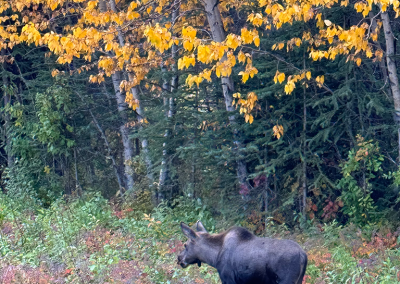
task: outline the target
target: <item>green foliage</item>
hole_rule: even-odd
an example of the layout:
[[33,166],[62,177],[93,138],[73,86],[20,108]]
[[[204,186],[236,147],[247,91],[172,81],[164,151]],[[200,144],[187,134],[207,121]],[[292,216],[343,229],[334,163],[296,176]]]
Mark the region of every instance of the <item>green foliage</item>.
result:
[[333,259],[333,269],[327,273],[329,283],[350,283],[348,284],[358,283],[360,277],[362,272],[361,268],[357,267],[357,261],[351,257],[351,254],[342,247],[337,247],[333,252],[332,261]]
[[46,145],[49,152],[53,154],[57,154],[61,152],[65,152],[66,150],[74,145],[74,141],[70,138],[68,138],[73,131],[73,127],[67,124],[66,118],[75,106],[71,102],[70,93],[67,89],[60,86],[52,86],[44,93],[37,93],[35,99],[36,114],[38,118],[38,122],[34,124],[31,135],[33,139],[37,138],[42,143]]
[[370,180],[376,178],[376,174],[382,171],[381,164],[382,166],[383,157],[379,152],[379,148],[378,143],[373,143],[372,140],[366,141],[360,136],[356,137],[358,143],[356,149],[349,150],[348,160],[343,163],[341,167],[342,167],[343,178],[338,182],[338,187],[342,189],[341,197],[344,202],[343,212],[349,216],[350,220],[361,224],[365,224],[374,221],[375,216],[370,213],[375,213],[376,207],[371,196],[373,189]]

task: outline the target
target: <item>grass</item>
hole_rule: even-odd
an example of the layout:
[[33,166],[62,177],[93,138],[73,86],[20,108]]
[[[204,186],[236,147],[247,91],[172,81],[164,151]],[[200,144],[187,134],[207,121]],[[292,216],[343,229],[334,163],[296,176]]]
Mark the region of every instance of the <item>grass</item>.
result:
[[[164,204],[153,210],[145,204],[149,198],[140,199],[140,204],[133,201],[122,207],[113,205],[98,195],[94,194],[80,199],[60,200],[52,204],[50,208],[44,209],[32,199],[17,200],[0,194],[0,283],[155,283],[220,283],[217,272],[207,265],[182,269],[176,264],[176,256],[182,248],[185,240],[179,230],[179,222],[193,223],[200,218],[211,231],[219,226],[204,206],[194,201],[178,199],[172,209]],[[308,251],[309,263],[303,283],[400,283],[400,254],[398,249],[399,231],[382,226],[380,230],[357,228],[354,224],[343,227],[334,222],[327,225],[310,227],[306,232],[294,234],[282,227],[273,226],[263,230],[264,234],[295,239]]]

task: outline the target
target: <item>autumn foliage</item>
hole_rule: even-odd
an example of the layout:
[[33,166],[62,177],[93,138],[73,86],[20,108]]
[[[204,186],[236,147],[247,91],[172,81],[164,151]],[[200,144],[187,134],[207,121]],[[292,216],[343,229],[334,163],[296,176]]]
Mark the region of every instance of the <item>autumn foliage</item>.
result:
[[[223,1],[220,5],[222,14],[232,7],[243,13],[249,24],[234,34],[231,24],[229,17],[223,21],[228,34],[223,42],[216,42],[205,33],[195,28],[198,22],[204,21],[204,15],[197,16],[193,11],[202,7],[201,2],[193,0],[184,4],[179,2],[155,1],[75,0],[71,1],[57,0],[14,0],[0,2],[1,23],[0,44],[5,48],[12,48],[16,45],[23,43],[45,46],[58,57],[57,61],[61,64],[71,64],[75,58],[82,58],[87,63],[69,72],[79,72],[97,68],[97,74],[90,77],[91,83],[99,83],[116,72],[121,71],[127,72],[130,76],[120,84],[121,91],[127,91],[126,100],[133,109],[139,105],[129,93],[131,88],[141,83],[149,72],[167,61],[173,64],[173,59],[166,59],[173,45],[181,47],[176,63],[179,69],[184,70],[192,66],[202,66],[197,74],[189,74],[186,81],[189,86],[198,85],[205,80],[210,82],[212,73],[219,77],[229,77],[235,68],[245,83],[259,72],[253,65],[253,57],[257,54],[273,54],[274,50],[301,48],[306,48],[308,56],[313,60],[327,59],[334,60],[337,55],[344,55],[359,66],[363,55],[374,60],[382,60],[383,50],[375,44],[383,24],[377,20],[370,23],[363,21],[357,26],[343,27],[333,23],[321,13],[321,9],[329,9],[337,5],[344,6],[353,5],[346,1],[285,1],[280,4],[274,1],[262,0],[256,2],[248,1]],[[301,38],[297,37],[273,45],[271,50],[260,50],[260,34],[272,29],[280,29],[285,24],[291,24],[297,21],[314,22],[320,32],[313,34],[305,29]],[[306,68],[289,75],[277,71],[274,79],[275,83],[285,83],[285,94],[291,94],[298,84],[308,86],[311,81],[323,88],[324,76],[315,76]],[[375,6],[383,12],[392,8],[399,15],[399,1],[381,1],[359,1],[354,4],[354,9],[365,17],[369,16]],[[254,109],[257,96],[251,91],[246,99],[237,94],[241,110],[249,123],[253,123],[253,116],[249,113]],[[175,19],[171,19],[172,12],[179,9],[181,15]],[[56,76],[60,71],[54,70],[52,75]],[[240,63],[242,67],[234,68]]]

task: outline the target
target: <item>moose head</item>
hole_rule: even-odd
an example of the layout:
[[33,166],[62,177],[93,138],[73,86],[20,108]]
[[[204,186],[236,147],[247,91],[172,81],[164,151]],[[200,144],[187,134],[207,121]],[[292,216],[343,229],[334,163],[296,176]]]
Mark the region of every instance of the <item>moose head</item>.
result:
[[183,233],[189,240],[184,244],[184,249],[178,256],[178,264],[185,268],[190,265],[197,263],[199,267],[200,267],[203,260],[202,256],[207,247],[205,243],[204,234],[208,234],[208,232],[199,220],[196,224],[196,232],[187,225],[185,223],[181,222],[180,226]]

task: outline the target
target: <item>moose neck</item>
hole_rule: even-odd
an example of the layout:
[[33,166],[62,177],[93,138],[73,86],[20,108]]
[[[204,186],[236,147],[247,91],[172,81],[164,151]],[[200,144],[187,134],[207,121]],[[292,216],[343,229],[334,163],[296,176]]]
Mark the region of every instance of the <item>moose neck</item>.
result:
[[199,256],[199,260],[215,268],[216,268],[218,255],[222,248],[224,236],[220,234],[210,235],[208,235],[208,234],[204,236],[204,248]]

